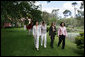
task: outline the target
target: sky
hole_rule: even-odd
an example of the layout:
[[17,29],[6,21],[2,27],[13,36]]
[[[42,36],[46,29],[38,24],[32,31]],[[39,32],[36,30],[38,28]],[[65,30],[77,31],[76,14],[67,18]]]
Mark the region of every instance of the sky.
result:
[[[83,1],[52,1],[49,3],[46,2],[48,1],[39,1],[34,4],[36,5],[42,5],[41,9],[39,10],[44,11],[45,11],[49,13],[51,13],[53,9],[59,9],[58,15],[62,17],[64,17],[63,12],[63,11],[67,9],[71,11],[72,13],[73,18],[74,16],[74,7],[72,5],[73,2],[77,2],[76,8],[79,9],[79,8],[81,4],[79,4]],[[77,14],[77,11],[76,12]],[[68,15],[68,17],[69,17],[69,16]]]

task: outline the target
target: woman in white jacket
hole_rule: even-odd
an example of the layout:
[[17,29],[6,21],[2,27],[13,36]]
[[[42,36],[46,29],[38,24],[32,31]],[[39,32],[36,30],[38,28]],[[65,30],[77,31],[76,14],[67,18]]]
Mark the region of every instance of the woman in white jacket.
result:
[[41,30],[39,24],[38,26],[38,21],[36,21],[36,25],[33,26],[33,32],[34,40],[34,44],[36,49],[39,50],[39,37],[41,33]]
[[44,48],[46,48],[46,40],[47,42],[46,35],[46,27],[47,29],[45,22],[43,20],[41,27],[41,47],[43,44],[43,39],[44,41]]

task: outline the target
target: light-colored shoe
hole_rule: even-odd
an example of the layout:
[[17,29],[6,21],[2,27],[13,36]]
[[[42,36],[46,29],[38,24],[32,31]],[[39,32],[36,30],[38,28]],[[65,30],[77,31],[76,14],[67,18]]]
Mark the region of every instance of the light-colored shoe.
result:
[[46,47],[47,46],[43,47],[46,48]]
[[43,46],[42,43],[41,46]]
[[38,51],[39,51],[38,47],[37,50]]

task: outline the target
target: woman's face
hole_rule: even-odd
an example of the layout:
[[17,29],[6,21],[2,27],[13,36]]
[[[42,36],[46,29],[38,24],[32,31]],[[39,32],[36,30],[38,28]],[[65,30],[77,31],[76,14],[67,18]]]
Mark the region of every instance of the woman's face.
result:
[[55,25],[54,21],[53,23],[53,27]]
[[38,25],[38,22],[36,22],[36,25]]
[[46,23],[42,23],[43,27],[45,24]]
[[62,26],[64,26],[64,23],[62,23]]

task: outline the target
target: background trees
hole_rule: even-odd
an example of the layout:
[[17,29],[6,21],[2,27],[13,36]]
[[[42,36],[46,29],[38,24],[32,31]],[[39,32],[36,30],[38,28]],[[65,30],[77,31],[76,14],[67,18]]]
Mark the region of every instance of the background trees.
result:
[[49,23],[49,18],[50,14],[44,11],[43,13],[42,11],[42,20],[44,20],[48,25]]
[[[43,12],[37,9],[40,7],[33,4],[37,1],[1,1],[1,26],[5,25],[4,24],[4,23],[9,22],[16,25],[14,26],[17,26],[17,23],[26,24],[26,25],[30,22],[28,20],[29,18],[33,20],[33,22],[34,24],[37,19],[39,22],[43,20],[49,25],[51,22],[55,21],[57,26],[58,25],[59,25],[60,22],[63,21],[67,24],[65,25],[70,25],[75,27],[78,26],[83,26],[84,24],[84,9],[83,11],[84,7],[84,2],[81,2],[81,4],[80,9],[78,9],[76,8],[75,7],[77,5],[76,1],[75,3],[74,1],[72,4],[74,7],[74,11],[76,12],[76,10],[77,9],[78,14],[77,13],[76,14],[75,12],[76,18],[71,18],[73,17],[69,18],[61,18],[60,20],[58,15],[59,9],[54,9],[53,8],[52,13],[44,12],[43,10]],[[65,17],[70,16],[71,16],[72,12],[69,10],[67,9],[63,12],[61,13],[63,13]],[[47,2],[50,3],[50,1]],[[22,24],[21,26],[23,26]]]
[[[42,12],[39,10],[38,11],[38,6],[36,6],[34,5],[35,1],[1,1],[1,15],[2,27],[5,22],[9,22],[17,24],[17,22],[21,21],[21,18],[25,18],[27,20],[28,20],[27,17],[32,19],[35,20],[32,22],[35,22],[36,19],[37,20],[41,21],[42,20],[41,15]],[[25,22],[24,20],[22,21]]]
[[84,49],[84,32],[81,32],[80,35],[75,38],[75,42],[78,48],[80,49]]
[[76,18],[76,7],[74,7],[78,4],[75,2],[72,3],[72,4],[74,8],[74,14]]
[[66,17],[71,16],[71,11],[69,10],[65,10],[63,13],[65,17],[66,19]]

